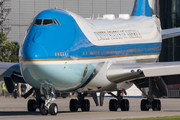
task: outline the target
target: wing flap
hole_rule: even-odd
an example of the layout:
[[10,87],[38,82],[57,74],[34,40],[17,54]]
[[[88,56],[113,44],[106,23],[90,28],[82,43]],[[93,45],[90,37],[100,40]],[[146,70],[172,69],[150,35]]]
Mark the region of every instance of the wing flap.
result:
[[161,31],[162,37],[162,39],[165,39],[175,37],[180,36],[180,28],[173,28],[171,29],[166,29]]

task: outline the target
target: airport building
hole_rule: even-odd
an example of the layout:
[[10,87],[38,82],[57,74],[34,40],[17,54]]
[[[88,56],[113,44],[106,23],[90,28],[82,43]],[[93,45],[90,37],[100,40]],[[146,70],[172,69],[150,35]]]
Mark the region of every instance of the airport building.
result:
[[[160,10],[160,16],[162,29],[164,29],[180,27],[180,0],[159,0]],[[180,61],[180,37],[176,37],[174,38],[163,40],[162,45],[162,51],[160,57],[159,56],[159,61],[163,62],[172,61]],[[180,97],[180,85],[170,85],[169,87],[168,85],[169,91],[169,97],[176,97],[174,98]]]
[[[131,14],[134,4],[134,0],[1,0],[3,4],[0,4],[1,10],[1,12],[4,8],[4,14],[1,14],[1,19],[2,17],[4,21],[3,23],[6,28],[5,31],[7,35],[9,41],[16,43],[20,43],[33,17],[37,14],[43,10],[47,9],[56,8],[71,11],[85,18],[89,18],[93,19],[96,18],[101,17],[105,14],[114,14],[117,18],[119,14]],[[158,6],[156,10],[156,12],[160,17],[163,30],[164,29],[178,27],[180,27],[180,0],[157,0]],[[162,51],[161,55],[160,56],[159,61],[180,61],[180,37],[175,37],[177,38],[166,39],[168,40],[163,40]],[[176,86],[169,86],[170,92],[173,91],[172,96],[176,97],[180,97],[180,86],[176,85]]]
[[11,11],[6,19],[9,20],[11,24],[11,30],[7,36],[10,41],[13,42],[20,42],[22,39],[25,32],[33,17],[37,14],[43,10],[57,7],[58,9],[62,9],[70,11],[76,13],[81,16],[85,18],[94,18],[101,17],[105,14],[115,14],[116,18],[118,15],[122,13],[126,13],[130,14],[132,11],[134,4],[134,0],[124,0],[14,0],[8,1],[10,0],[5,0],[5,5],[11,6]]

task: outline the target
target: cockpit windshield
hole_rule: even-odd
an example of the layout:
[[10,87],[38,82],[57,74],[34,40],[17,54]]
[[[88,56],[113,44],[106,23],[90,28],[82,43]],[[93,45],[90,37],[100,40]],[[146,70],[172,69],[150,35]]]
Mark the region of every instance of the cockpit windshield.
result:
[[54,24],[52,19],[44,19],[43,24],[44,25]]
[[42,19],[36,19],[34,24],[37,25],[41,25],[42,21]]
[[60,25],[60,24],[57,19],[36,19],[34,23],[34,25],[52,25],[53,24]]

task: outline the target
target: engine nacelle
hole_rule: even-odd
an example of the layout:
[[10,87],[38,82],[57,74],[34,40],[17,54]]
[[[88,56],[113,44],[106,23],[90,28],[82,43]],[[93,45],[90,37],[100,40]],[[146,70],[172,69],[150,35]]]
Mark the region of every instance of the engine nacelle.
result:
[[13,93],[15,87],[14,83],[10,77],[4,77],[4,81],[7,89],[9,93]]
[[13,75],[10,76],[12,77],[4,77],[4,81],[7,89],[9,93],[13,93],[15,87],[14,83],[26,83],[24,79],[23,80],[23,76],[22,78],[21,76],[17,74],[13,74]]

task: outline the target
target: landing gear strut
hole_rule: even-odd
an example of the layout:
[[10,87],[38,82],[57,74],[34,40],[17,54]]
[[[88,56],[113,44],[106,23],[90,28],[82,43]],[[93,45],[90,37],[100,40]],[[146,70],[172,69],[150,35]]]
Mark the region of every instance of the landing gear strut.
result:
[[80,107],[82,111],[89,111],[90,109],[90,103],[88,99],[84,99],[85,96],[87,96],[87,93],[82,93],[84,94],[78,93],[78,99],[71,99],[70,102],[69,107],[70,111],[75,112],[77,112]]
[[142,90],[143,94],[147,97],[147,99],[143,99],[141,102],[141,106],[139,107],[141,107],[141,111],[149,111],[149,110],[151,107],[153,111],[160,111],[161,109],[161,101],[157,99],[154,99],[152,92],[152,80],[153,79],[149,78],[149,91],[147,96],[146,93],[143,91]]
[[27,107],[28,111],[31,112],[35,112],[37,108],[40,108],[41,104],[46,102],[43,100],[42,101],[41,95],[39,90],[33,88],[30,90],[23,96],[25,99],[30,96],[33,92],[34,91],[35,91],[35,95],[33,96],[37,99],[36,100],[32,99],[28,100]]
[[110,92],[108,94],[112,95],[113,97],[117,98],[117,100],[115,99],[111,99],[109,102],[109,110],[112,111],[117,111],[118,108],[121,108],[121,111],[129,111],[129,100],[125,99],[123,99],[123,97],[121,95],[122,91],[117,91],[117,96]]

